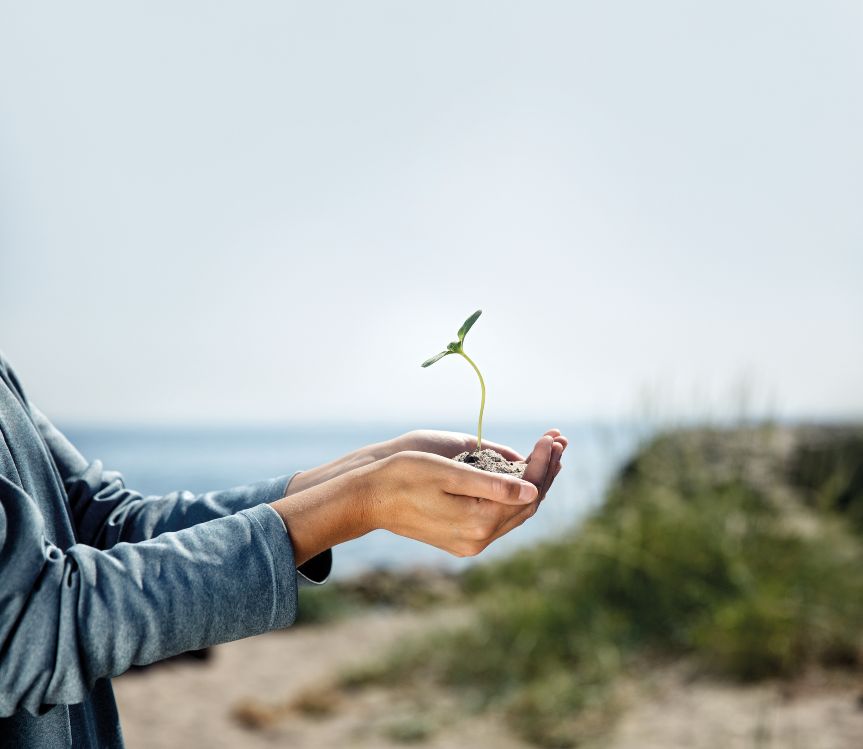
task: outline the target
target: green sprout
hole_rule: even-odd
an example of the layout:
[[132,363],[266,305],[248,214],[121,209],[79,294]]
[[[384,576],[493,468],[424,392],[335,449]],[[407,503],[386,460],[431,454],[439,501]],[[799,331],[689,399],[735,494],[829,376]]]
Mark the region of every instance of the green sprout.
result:
[[446,349],[422,363],[423,368],[428,367],[449,354],[459,354],[473,367],[479,378],[481,389],[481,401],[478,424],[477,437],[477,451],[481,451],[482,424],[486,393],[484,381],[479,369],[473,361],[463,350],[463,343],[466,335],[481,314],[482,310],[478,310],[468,317],[457,333],[458,340],[449,343]]

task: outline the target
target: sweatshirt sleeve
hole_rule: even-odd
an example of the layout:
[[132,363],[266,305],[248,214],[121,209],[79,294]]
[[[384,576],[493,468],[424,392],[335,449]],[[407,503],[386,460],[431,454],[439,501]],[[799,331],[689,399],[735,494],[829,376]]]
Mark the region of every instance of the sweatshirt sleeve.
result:
[[[137,542],[153,538],[165,532],[180,530],[283,498],[293,475],[288,474],[248,485],[196,495],[188,491],[177,491],[161,496],[144,496],[126,487],[120,472],[105,469],[100,460],[88,462],[81,454],[38,408],[28,403],[31,414],[57,466],[69,500],[78,539],[83,543],[102,549],[109,549],[119,542]],[[297,568],[304,579],[319,585],[327,580],[332,566],[332,551],[326,550]]]
[[81,702],[98,678],[116,676],[134,664],[146,664],[186,651],[250,636],[292,624],[297,610],[297,584],[292,547],[279,514],[265,504],[136,543],[117,543],[105,551],[78,543],[64,551],[46,540],[44,520],[33,498],[7,479],[0,477],[0,712],[6,718],[22,707],[36,716],[53,705]]

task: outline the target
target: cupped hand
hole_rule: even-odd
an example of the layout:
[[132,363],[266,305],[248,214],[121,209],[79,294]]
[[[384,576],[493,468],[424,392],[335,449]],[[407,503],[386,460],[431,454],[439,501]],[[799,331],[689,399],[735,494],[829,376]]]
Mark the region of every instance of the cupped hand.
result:
[[372,468],[368,506],[373,526],[435,546],[457,556],[474,556],[494,540],[523,522],[535,513],[538,503],[539,492],[534,483],[509,475],[485,472],[431,453],[415,451],[402,451],[382,461]]
[[[332,477],[314,483],[271,504],[283,519],[293,542],[296,563],[300,564],[327,548],[380,528],[438,547],[458,556],[472,556],[532,516],[560,469],[560,458],[568,443],[558,430],[549,430],[540,439],[528,458],[524,480],[511,475],[485,472],[431,452],[402,450],[381,458],[355,457],[350,460],[357,466],[340,472],[336,461],[326,470],[335,472]],[[448,452],[458,445],[459,436],[452,440],[432,437],[436,446],[447,445]]]
[[[452,458],[463,452],[473,450],[477,444],[475,435],[449,431],[423,429],[411,431],[390,440],[365,446],[325,464],[303,471],[294,477],[290,483],[286,495],[292,495],[358,468],[363,467],[405,451],[417,451]],[[540,490],[540,499],[544,498],[554,479],[560,470],[560,458],[569,442],[558,429],[550,429],[543,436],[527,459],[529,465],[524,477]],[[509,460],[519,461],[526,460],[519,452],[506,445],[484,440],[483,446],[495,450]]]
[[[568,444],[568,440],[559,429],[554,428],[545,432],[526,460],[528,464],[524,478],[534,484],[539,491],[539,500],[544,498],[561,469],[561,457]],[[395,452],[410,450],[420,451],[451,458],[463,452],[476,449],[476,435],[456,432],[433,430],[414,430],[392,440]],[[509,446],[489,441],[483,439],[482,446],[496,451],[508,460],[515,461],[526,461],[522,455]]]
[[[414,430],[392,439],[364,446],[329,462],[300,472],[290,482],[285,495],[292,495],[358,468],[363,467],[403,451],[419,451],[451,458],[462,452],[473,450],[477,444],[475,435],[456,432],[433,430]],[[508,446],[493,442],[483,441],[483,446],[496,450],[509,460],[524,460],[523,456]]]
[[[559,429],[550,429],[543,434],[526,460],[527,465],[522,482],[509,475],[485,472],[447,459],[475,447],[475,437],[461,433],[420,430],[403,436],[415,449],[397,453],[383,462],[403,482],[396,494],[396,505],[390,509],[389,530],[428,543],[460,556],[473,556],[493,542],[533,516],[561,469],[561,458],[569,442]],[[483,446],[496,450],[510,460],[523,460],[516,451],[504,445],[483,441]],[[451,513],[449,530],[441,537],[435,519],[442,520]],[[533,498],[526,502],[526,481],[535,487]],[[522,487],[520,499],[516,500],[513,494],[516,482]],[[432,498],[424,495],[424,487],[432,492]],[[475,502],[463,502],[472,496]],[[425,446],[426,452],[416,451]]]

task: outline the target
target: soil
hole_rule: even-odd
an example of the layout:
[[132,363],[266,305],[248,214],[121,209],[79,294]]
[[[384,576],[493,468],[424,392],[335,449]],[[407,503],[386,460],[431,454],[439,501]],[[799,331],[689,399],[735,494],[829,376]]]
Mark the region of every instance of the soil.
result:
[[479,451],[464,452],[456,456],[454,460],[465,463],[484,471],[514,475],[522,477],[526,469],[526,461],[510,461],[495,450],[486,448]]

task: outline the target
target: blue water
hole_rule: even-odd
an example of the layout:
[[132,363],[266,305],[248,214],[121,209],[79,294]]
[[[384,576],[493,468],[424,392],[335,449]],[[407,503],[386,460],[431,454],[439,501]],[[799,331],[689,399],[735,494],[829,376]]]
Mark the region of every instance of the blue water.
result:
[[[198,492],[238,485],[318,465],[361,446],[393,437],[410,429],[391,425],[345,425],[325,426],[182,428],[131,427],[66,427],[65,433],[88,460],[101,459],[105,466],[123,473],[127,486],[148,495],[157,495],[182,488]],[[515,531],[502,538],[476,559],[485,559],[553,535],[572,526],[598,501],[613,474],[635,447],[639,434],[630,427],[606,425],[558,425],[571,440],[563,469],[539,513]],[[335,549],[334,578],[344,578],[375,567],[403,568],[424,565],[453,568],[473,563],[475,559],[460,560],[434,548],[380,530]],[[489,439],[510,445],[526,453],[544,429],[536,425],[499,425],[488,431]]]

